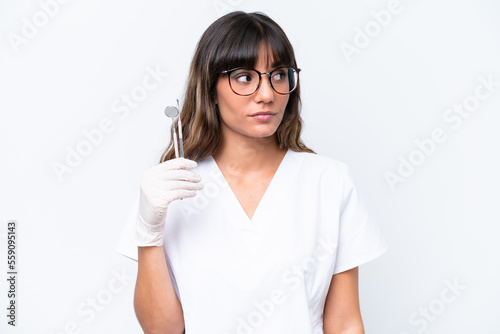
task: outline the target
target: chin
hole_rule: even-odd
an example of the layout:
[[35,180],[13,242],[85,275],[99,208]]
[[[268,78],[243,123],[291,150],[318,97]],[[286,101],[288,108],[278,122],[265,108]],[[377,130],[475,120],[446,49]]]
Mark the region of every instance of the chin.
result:
[[270,126],[265,128],[261,127],[259,128],[261,129],[254,129],[254,131],[247,131],[245,135],[256,138],[266,138],[271,137],[275,135],[278,128],[277,126]]
[[260,138],[262,139],[274,136],[280,124],[268,123],[266,124],[261,124],[257,125],[253,124],[252,125],[244,124],[240,124],[240,126],[236,126],[232,127],[224,123],[225,127],[229,132],[226,134],[234,133],[232,134],[240,135],[251,138]]
[[246,133],[245,135],[249,137],[258,138],[268,138],[274,136],[276,132],[276,129],[273,130],[275,131],[258,131],[251,133]]

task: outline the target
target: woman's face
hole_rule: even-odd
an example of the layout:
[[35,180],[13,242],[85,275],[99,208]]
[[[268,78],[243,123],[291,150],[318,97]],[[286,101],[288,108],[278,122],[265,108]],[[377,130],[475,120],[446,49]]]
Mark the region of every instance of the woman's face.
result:
[[[236,94],[232,91],[226,74],[219,77],[216,87],[216,100],[222,121],[221,127],[226,141],[228,137],[243,136],[257,138],[264,138],[274,135],[283,118],[284,112],[289,99],[289,94],[285,95],[281,95],[277,93],[269,86],[269,75],[263,75],[258,90],[249,96],[241,96]],[[273,64],[272,58],[268,63],[265,51],[261,45],[258,59],[254,69],[262,73],[269,72],[274,69],[267,66],[266,63]],[[265,113],[271,116],[259,116],[258,113]]]

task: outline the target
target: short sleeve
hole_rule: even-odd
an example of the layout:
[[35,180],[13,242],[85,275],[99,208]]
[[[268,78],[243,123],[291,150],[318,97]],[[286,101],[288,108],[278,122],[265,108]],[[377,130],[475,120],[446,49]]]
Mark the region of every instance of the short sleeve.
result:
[[370,216],[368,212],[363,199],[358,192],[352,179],[349,167],[344,165],[341,182],[342,186],[342,200],[340,209],[338,242],[335,266],[332,274],[336,274],[351,269],[376,258],[385,253],[388,248],[387,244],[378,225]]

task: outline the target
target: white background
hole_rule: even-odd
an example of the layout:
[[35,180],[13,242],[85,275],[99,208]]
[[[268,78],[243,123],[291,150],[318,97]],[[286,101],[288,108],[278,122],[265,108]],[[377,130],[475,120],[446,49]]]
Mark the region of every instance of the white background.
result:
[[[442,333],[498,333],[500,271],[498,266],[499,242],[495,242],[500,232],[498,159],[500,90],[500,3],[493,0],[402,0],[387,25],[380,27],[372,13],[388,8],[390,1],[266,1],[232,0],[210,1],[69,1],[47,16],[40,5],[49,2],[3,0],[0,4],[0,214],[1,266],[6,276],[6,224],[11,218],[18,221],[18,272],[17,327],[7,326],[7,281],[0,279],[1,333],[137,333],[141,332],[131,304],[137,264],[113,251],[136,195],[142,173],[156,163],[168,142],[169,121],[162,112],[183,90],[188,68],[197,41],[209,24],[229,10],[262,11],[281,24],[294,46],[301,73],[303,99],[304,141],[317,152],[350,164],[356,182],[374,218],[378,221],[391,248],[383,257],[360,267],[360,297],[366,332],[387,334]],[[112,127],[72,169],[58,178],[53,163],[66,164],[68,152],[87,141],[83,133],[97,128],[107,118]],[[449,108],[473,99],[481,77],[498,83],[457,128],[443,118]],[[139,89],[150,67],[167,73],[137,106],[126,108],[121,96]],[[387,172],[397,173],[401,158],[419,162],[412,173],[391,188],[386,179]],[[415,142],[429,138],[436,127],[443,130],[446,140],[424,155]],[[366,46],[360,44],[359,30],[372,29]],[[348,44],[357,47],[357,52],[347,57],[340,48]],[[36,30],[25,28],[34,22]],[[448,284],[460,286],[450,291]]]

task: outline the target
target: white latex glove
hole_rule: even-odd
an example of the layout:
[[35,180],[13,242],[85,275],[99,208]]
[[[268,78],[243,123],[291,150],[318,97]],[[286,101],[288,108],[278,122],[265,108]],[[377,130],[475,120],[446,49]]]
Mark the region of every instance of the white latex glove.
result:
[[136,240],[138,246],[163,246],[163,234],[168,204],[177,199],[192,197],[196,195],[197,191],[202,189],[201,178],[198,174],[188,170],[197,166],[195,161],[183,158],[177,158],[163,162],[153,167],[144,173],[142,179],[140,187],[140,193],[139,206],[136,225]]

